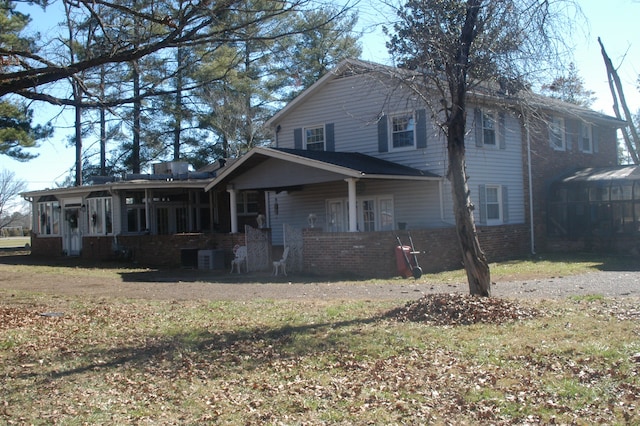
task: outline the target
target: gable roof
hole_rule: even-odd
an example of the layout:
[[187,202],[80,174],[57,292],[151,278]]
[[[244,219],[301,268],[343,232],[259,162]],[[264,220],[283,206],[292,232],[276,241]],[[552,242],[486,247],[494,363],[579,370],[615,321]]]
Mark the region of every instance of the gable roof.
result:
[[273,126],[275,122],[279,120],[291,111],[295,109],[297,105],[301,103],[310,96],[318,91],[323,87],[331,80],[335,78],[344,77],[371,72],[377,69],[380,70],[389,68],[387,66],[357,59],[345,59],[338,64],[334,69],[328,72],[313,84],[293,99],[273,116],[265,122],[265,126],[269,127]]
[[[562,114],[581,118],[585,120],[603,123],[618,128],[626,126],[626,122],[615,117],[584,107],[535,93],[531,91],[524,91],[514,96],[501,94],[488,87],[477,87],[469,93],[470,102],[499,102],[505,105],[515,106],[525,104],[536,109],[558,112]],[[336,67],[321,78],[291,101],[273,116],[264,123],[268,127],[272,127],[299,104],[321,89],[330,81],[334,79],[377,72],[383,72],[391,78],[404,78],[404,76],[417,76],[419,72],[357,59],[344,59]]]
[[[295,149],[256,147],[235,162],[231,165],[222,169],[216,178],[205,187],[206,192],[217,186],[226,183],[256,166],[270,159],[277,159],[296,164],[337,174],[342,176],[363,179],[419,180],[440,180],[441,176],[428,172],[409,167],[396,163],[355,152],[342,152],[314,151]],[[280,171],[275,169],[274,173]]]

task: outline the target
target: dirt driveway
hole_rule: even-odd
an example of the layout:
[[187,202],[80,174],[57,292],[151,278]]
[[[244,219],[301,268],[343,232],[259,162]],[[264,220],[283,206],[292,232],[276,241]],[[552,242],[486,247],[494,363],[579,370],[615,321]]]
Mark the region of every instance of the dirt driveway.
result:
[[[13,255],[0,256],[0,292],[9,297],[13,291],[34,291],[48,294],[84,296],[106,298],[112,297],[134,299],[165,300],[241,300],[261,299],[328,300],[416,299],[425,294],[468,292],[467,283],[432,284],[422,280],[396,278],[374,283],[370,281],[324,281],[292,274],[288,277],[274,277],[268,274],[230,274],[226,271],[214,272],[187,270],[149,271],[125,270],[115,273],[98,274],[74,272],[72,265],[64,274],[44,272],[38,268],[29,268],[28,265],[42,264],[35,259],[17,253]],[[640,271],[600,271],[587,274],[564,277],[534,277],[524,280],[494,282],[492,293],[495,297],[549,299],[594,294],[612,297],[640,297]]]

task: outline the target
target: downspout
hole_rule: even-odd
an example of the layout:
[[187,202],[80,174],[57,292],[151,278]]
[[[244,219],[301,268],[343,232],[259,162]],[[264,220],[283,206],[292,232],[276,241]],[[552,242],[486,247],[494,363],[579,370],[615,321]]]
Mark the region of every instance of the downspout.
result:
[[532,256],[536,254],[535,247],[535,241],[534,220],[533,211],[534,213],[533,202],[533,187],[532,189],[533,181],[532,176],[531,153],[531,143],[530,128],[527,116],[523,113],[526,134],[527,144],[527,157],[529,189],[529,203],[530,225],[530,232],[531,246],[530,248]]

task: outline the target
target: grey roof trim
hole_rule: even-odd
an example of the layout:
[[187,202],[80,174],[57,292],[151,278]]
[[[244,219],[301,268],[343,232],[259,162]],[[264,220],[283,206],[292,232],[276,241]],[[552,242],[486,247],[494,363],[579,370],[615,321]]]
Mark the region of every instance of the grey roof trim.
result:
[[32,191],[21,193],[22,198],[31,197],[37,197],[52,194],[60,196],[65,195],[76,195],[87,194],[97,191],[107,191],[111,192],[115,191],[131,189],[178,189],[182,188],[193,189],[203,189],[210,180],[192,181],[177,180],[173,181],[143,180],[137,180],[133,181],[122,181],[105,184],[48,189]]

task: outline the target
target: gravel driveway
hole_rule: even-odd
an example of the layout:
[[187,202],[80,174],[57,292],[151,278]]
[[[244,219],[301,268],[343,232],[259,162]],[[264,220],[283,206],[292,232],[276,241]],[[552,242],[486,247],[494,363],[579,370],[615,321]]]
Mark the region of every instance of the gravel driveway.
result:
[[[198,271],[156,271],[145,273],[122,274],[108,278],[81,275],[73,276],[50,274],[43,275],[28,271],[16,272],[7,265],[2,264],[10,259],[4,257],[0,263],[0,295],[10,296],[15,291],[34,291],[49,294],[160,300],[249,300],[258,298],[267,299],[302,300],[330,300],[419,299],[423,294],[469,292],[467,283],[429,284],[412,279],[395,279],[378,284],[354,281],[333,281],[329,282],[313,281],[302,282],[295,274],[289,277],[273,277],[268,274],[257,275],[253,274],[233,275],[223,271],[213,274],[202,274]],[[605,271],[573,276],[507,281],[498,281],[492,287],[492,295],[498,297],[529,299],[556,299],[579,295],[601,295],[609,297],[640,297],[640,271]]]

